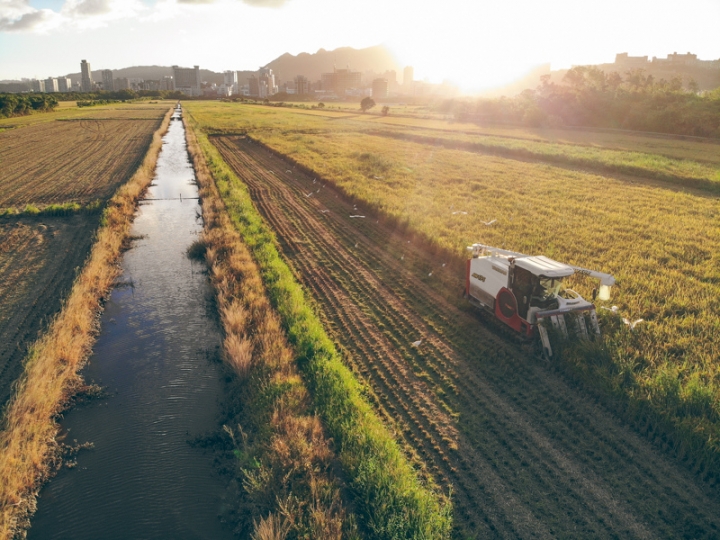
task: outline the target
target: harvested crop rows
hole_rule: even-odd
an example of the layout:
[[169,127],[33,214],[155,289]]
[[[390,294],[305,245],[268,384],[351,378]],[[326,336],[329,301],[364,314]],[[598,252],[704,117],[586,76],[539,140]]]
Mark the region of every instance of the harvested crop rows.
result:
[[[485,318],[447,299],[460,288],[451,270],[413,246],[330,187],[290,169],[286,163],[243,138],[219,137],[212,139],[228,163],[248,185],[256,205],[278,234],[283,252],[322,309],[326,324],[345,351],[347,360],[366,383],[373,402],[422,468],[442,485],[452,487],[458,530],[474,535],[505,537],[699,537],[720,535],[720,502],[712,490],[664,455],[644,437],[633,432],[547,366],[537,363],[524,347],[510,343],[489,329]],[[418,349],[410,343],[422,338]]]
[[46,326],[50,318],[61,308],[61,301],[72,284],[76,271],[84,262],[92,242],[94,230],[98,220],[97,216],[76,215],[70,218],[46,218],[41,222],[32,218],[5,218],[0,223],[0,307],[0,408],[10,396],[12,385],[22,371],[22,361],[29,345]]
[[[104,200],[110,197],[120,184],[126,181],[139,165],[155,131],[159,125],[166,109],[155,109],[150,117],[138,116],[138,111],[122,111],[119,118],[85,119],[70,121],[58,121],[0,133],[0,164],[4,174],[0,182],[0,208],[23,206],[30,203],[38,205],[69,202],[87,203],[96,199]],[[112,116],[112,111],[99,111],[99,114]],[[134,115],[122,118],[127,112]]]

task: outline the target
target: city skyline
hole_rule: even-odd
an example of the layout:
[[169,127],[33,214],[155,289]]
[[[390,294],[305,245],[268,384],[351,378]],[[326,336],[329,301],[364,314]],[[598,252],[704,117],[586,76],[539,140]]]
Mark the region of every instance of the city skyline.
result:
[[623,51],[635,55],[664,56],[670,52],[692,52],[707,60],[720,58],[720,45],[715,37],[713,22],[720,19],[720,3],[703,0],[690,0],[681,7],[642,1],[629,5],[619,1],[576,3],[564,0],[542,3],[514,1],[500,5],[449,0],[441,5],[430,4],[421,10],[406,2],[385,3],[375,0],[354,4],[352,25],[347,19],[347,12],[322,0],[214,0],[158,0],[154,2],[105,0],[3,0],[0,4],[0,79],[44,78],[77,72],[77,59],[92,55],[99,69],[116,69],[137,65],[200,65],[214,71],[254,69],[287,52],[295,54],[345,46],[360,48],[382,43],[392,50],[401,65],[414,65],[416,79],[438,82],[446,79],[466,90],[481,90],[508,83],[533,67],[548,62],[556,69],[585,64],[612,62],[616,53]]

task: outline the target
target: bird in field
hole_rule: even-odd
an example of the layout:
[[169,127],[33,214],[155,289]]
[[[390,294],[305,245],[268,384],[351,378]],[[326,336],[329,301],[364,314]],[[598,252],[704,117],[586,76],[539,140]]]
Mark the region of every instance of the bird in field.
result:
[[290,170],[286,170],[286,173],[292,173],[292,171]]
[[317,183],[316,182],[316,179],[313,179],[313,184]]
[[629,330],[634,330],[635,326],[640,323],[645,321],[643,320],[645,319],[638,319],[632,322],[628,319],[626,318],[622,318],[623,322],[631,329]]
[[326,213],[330,211],[327,209],[323,209],[325,210],[321,210],[321,213]]
[[601,308],[606,310],[611,311],[614,313],[618,313],[619,309],[618,306],[614,305],[610,308],[606,308],[608,307],[601,306]]
[[404,260],[404,255],[405,254],[401,255],[400,259],[403,260]]
[[306,198],[312,196],[313,194],[313,192],[311,192],[305,195]]
[[355,246],[353,247],[357,248],[359,243],[356,242]]
[[416,341],[411,343],[411,346],[417,348],[422,344],[422,339]]
[[442,267],[445,267],[446,265],[446,263],[444,263],[443,262]]
[[348,217],[353,218],[364,218],[367,216],[361,215],[351,215]]
[[483,224],[487,226],[491,226],[493,224],[498,220],[494,219],[488,222],[483,222]]
[[432,271],[428,273],[428,277],[430,277],[434,274],[433,273]]

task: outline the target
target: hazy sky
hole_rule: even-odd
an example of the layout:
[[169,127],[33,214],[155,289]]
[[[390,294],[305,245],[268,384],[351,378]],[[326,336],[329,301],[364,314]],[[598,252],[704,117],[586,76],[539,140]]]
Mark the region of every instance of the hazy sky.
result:
[[231,69],[255,69],[286,52],[294,54],[344,46],[359,48],[384,43],[394,51],[401,63],[414,65],[416,79],[451,80],[467,90],[482,89],[507,82],[535,65],[551,61],[553,69],[579,64],[612,62],[616,52],[663,57],[675,51],[696,53],[700,59],[720,59],[720,0],[481,0],[118,0],[0,0],[0,79],[41,78],[78,72],[80,59],[88,59],[93,69],[114,69],[136,65],[196,65],[216,71]]

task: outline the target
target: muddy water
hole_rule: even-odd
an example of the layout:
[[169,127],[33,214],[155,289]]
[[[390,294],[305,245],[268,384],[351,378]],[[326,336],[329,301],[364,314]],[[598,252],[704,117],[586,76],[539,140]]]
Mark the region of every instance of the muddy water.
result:
[[193,168],[189,165],[182,121],[173,120],[165,137],[154,182],[136,216],[132,234],[142,236],[123,257],[121,286],[114,290],[102,316],[101,333],[83,377],[106,387],[107,397],[78,406],[66,414],[61,427],[68,432],[67,441],[92,442],[95,448],[79,452],[75,468],[63,470],[43,489],[29,534],[30,539],[102,539],[231,538],[230,530],[218,518],[224,507],[225,482],[214,472],[211,456],[188,444],[188,440],[215,427],[223,392],[218,365],[212,361],[221,340],[215,322],[206,316],[209,291],[202,265],[186,258],[185,251],[200,231],[198,197]]

